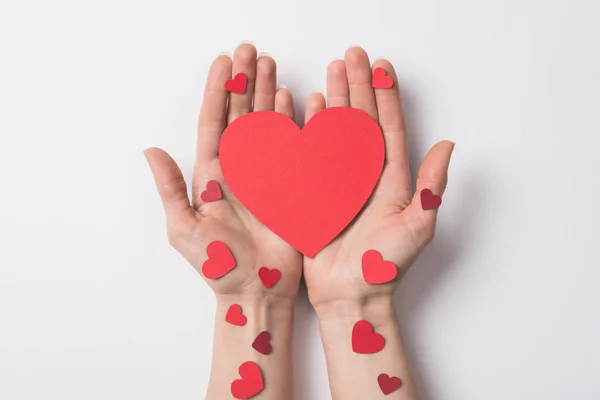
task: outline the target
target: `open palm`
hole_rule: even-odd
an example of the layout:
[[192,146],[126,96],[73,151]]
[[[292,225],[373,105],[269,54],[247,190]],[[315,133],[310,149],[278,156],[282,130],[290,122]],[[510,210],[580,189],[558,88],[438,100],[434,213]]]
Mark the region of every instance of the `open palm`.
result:
[[[206,248],[211,241],[219,240],[226,244],[234,256],[237,266],[223,278],[208,281],[217,294],[259,293],[264,290],[257,273],[262,266],[279,269],[282,273],[281,280],[270,289],[268,293],[292,299],[296,295],[302,271],[302,259],[301,255],[252,216],[236,199],[226,185],[221,172],[218,155],[220,137],[227,125],[242,115],[254,111],[273,110],[294,118],[293,100],[290,92],[284,89],[276,90],[276,65],[272,58],[265,56],[257,58],[255,46],[243,44],[236,49],[233,59],[226,55],[219,56],[214,61],[209,72],[198,127],[198,144],[192,186],[192,202],[188,198],[186,184],[179,168],[173,159],[163,150],[156,148],[147,149],[145,153],[153,173],[165,209],[170,243],[200,272],[207,257]],[[248,80],[247,90],[244,94],[229,93],[225,88],[225,82],[240,72],[246,73]],[[223,200],[205,203],[201,199],[201,194],[209,180],[218,180],[223,193]]]
[[[365,51],[357,46],[347,50],[344,60],[336,60],[329,65],[327,76],[327,107],[341,106],[357,108],[366,112],[378,121],[383,131],[386,150],[386,160],[380,180],[367,205],[347,229],[313,258],[304,257],[304,274],[311,302],[315,307],[340,300],[360,300],[372,296],[392,294],[398,281],[420,252],[433,239],[437,211],[423,211],[418,196],[413,196],[412,192],[406,145],[405,125],[397,79],[392,65],[387,60],[378,60],[374,63],[373,68],[382,67],[393,78],[394,84],[391,89],[372,89],[372,67]],[[430,150],[421,166],[417,182],[417,194],[426,187],[441,196],[446,184],[447,171],[454,144],[448,140],[437,144]],[[376,286],[366,284],[362,275],[361,262],[363,253],[371,249],[378,250],[386,260],[393,261],[400,270],[394,282]],[[325,99],[321,93],[315,93],[309,98],[306,115],[306,122],[317,112],[325,108]]]

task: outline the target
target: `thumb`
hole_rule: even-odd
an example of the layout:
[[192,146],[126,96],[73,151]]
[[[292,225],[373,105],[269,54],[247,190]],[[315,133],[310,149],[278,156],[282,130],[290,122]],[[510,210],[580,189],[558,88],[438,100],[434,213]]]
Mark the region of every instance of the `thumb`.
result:
[[167,221],[176,221],[191,216],[193,212],[188,196],[186,183],[180,169],[170,155],[161,149],[157,148],[149,148],[144,151],[146,158],[154,176],[155,182],[165,210]]
[[421,202],[421,191],[428,188],[435,195],[441,196],[444,192],[447,184],[448,170],[451,157],[454,147],[454,143],[450,141],[441,141],[432,147],[425,157],[421,165],[418,175],[416,185],[416,192],[409,207],[410,208],[408,224],[413,235],[419,246],[424,245],[432,240],[435,232],[435,226],[437,213],[437,209],[433,210],[423,210]]

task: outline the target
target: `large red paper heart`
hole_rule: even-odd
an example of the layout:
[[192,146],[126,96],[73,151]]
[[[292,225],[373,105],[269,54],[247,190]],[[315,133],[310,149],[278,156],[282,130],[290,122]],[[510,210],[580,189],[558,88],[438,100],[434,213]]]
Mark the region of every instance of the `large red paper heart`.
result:
[[270,343],[271,338],[271,334],[267,331],[263,331],[257,336],[251,346],[260,353],[267,355],[271,353],[273,349]]
[[383,394],[386,395],[390,394],[400,388],[402,383],[399,377],[391,377],[386,374],[380,374],[378,377],[378,383]]
[[241,306],[238,304],[231,305],[226,314],[225,320],[233,325],[240,326],[244,326],[247,322],[247,317],[243,315]]
[[380,127],[373,118],[363,111],[345,107],[326,108],[311,118],[302,131],[285,115],[269,111],[253,112],[238,118],[227,127],[221,138],[219,154],[223,175],[234,195],[261,222],[303,254],[311,258],[338,235],[353,219],[365,204],[374,189],[381,174],[384,162],[384,142]]
[[365,281],[370,284],[380,284],[392,281],[397,276],[397,267],[390,261],[384,261],[380,253],[376,250],[368,250],[363,254],[362,261],[362,270]]
[[373,332],[373,328],[370,322],[365,320],[361,320],[356,322],[353,328],[352,335],[352,348],[355,353],[366,354],[372,354],[381,351],[385,345],[385,341],[382,335]]
[[208,259],[203,263],[202,270],[203,275],[208,279],[217,279],[228,273],[235,268],[236,264],[235,260],[230,250],[223,242],[217,241],[212,241],[207,247],[207,251]]
[[232,382],[231,387],[231,394],[237,399],[249,399],[262,391],[264,387],[263,379],[261,371],[259,367],[255,362],[247,361],[240,366],[238,371],[241,378]]
[[438,208],[442,202],[442,198],[438,195],[434,195],[430,189],[423,189],[421,192],[421,201],[423,210],[430,210]]
[[261,267],[258,272],[259,277],[266,288],[270,288],[280,279],[281,275],[280,270],[276,269],[270,269],[266,267]]

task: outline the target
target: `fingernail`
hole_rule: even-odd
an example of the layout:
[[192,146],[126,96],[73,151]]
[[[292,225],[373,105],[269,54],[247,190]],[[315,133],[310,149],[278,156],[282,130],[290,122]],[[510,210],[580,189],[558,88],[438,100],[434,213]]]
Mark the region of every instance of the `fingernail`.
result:
[[248,40],[243,40],[245,41],[241,41],[240,44],[247,44],[254,45],[254,43],[252,41]]
[[227,52],[222,52],[217,56],[226,56],[232,59],[233,57],[231,53]]
[[376,57],[374,60],[374,61],[383,60],[388,60],[384,57]]
[[273,58],[273,57],[270,53],[266,52],[260,52],[257,57],[257,58],[264,57],[268,57]]
[[334,61],[339,60],[344,61],[344,57],[336,57],[332,60]]
[[284,84],[277,84],[277,89],[288,89],[288,87]]
[[347,47],[349,48],[356,47],[361,47],[360,45],[356,44],[351,44]]

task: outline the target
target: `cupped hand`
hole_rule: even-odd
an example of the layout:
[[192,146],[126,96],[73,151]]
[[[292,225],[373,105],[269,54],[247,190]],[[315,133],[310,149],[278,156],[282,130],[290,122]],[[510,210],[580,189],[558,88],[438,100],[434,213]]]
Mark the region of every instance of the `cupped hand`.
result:
[[[420,198],[421,189],[430,189],[434,194],[441,195],[446,185],[448,168],[454,144],[448,141],[439,142],[429,151],[421,165],[416,184],[416,192],[413,196],[408,160],[406,130],[397,78],[393,66],[387,60],[379,59],[371,66],[368,56],[362,48],[352,47],[347,50],[344,60],[335,60],[327,67],[327,107],[351,107],[363,110],[373,117],[380,125],[384,136],[386,160],[380,180],[368,203],[347,229],[313,258],[304,257],[304,274],[310,300],[315,308],[346,300],[364,302],[376,297],[392,295],[398,282],[418,255],[434,237],[437,210],[422,210]],[[378,285],[366,284],[362,272],[362,257],[366,250],[378,250],[384,259],[391,261],[398,267],[397,277],[391,282]],[[393,86],[388,89],[372,89],[372,70],[379,67],[383,68],[393,80]],[[321,94],[315,93],[309,97],[306,110],[306,121],[326,107],[325,97]]]
[[[171,244],[200,272],[207,257],[206,249],[209,243],[217,240],[226,244],[234,256],[237,266],[225,276],[208,282],[217,295],[256,294],[260,296],[267,294],[293,299],[296,295],[302,271],[302,255],[260,223],[233,195],[224,181],[220,166],[218,153],[220,137],[227,125],[244,114],[254,111],[273,110],[294,118],[294,107],[291,93],[285,89],[276,89],[276,62],[269,56],[257,56],[255,47],[249,44],[241,44],[234,52],[233,61],[228,55],[221,55],[214,60],[209,72],[199,119],[196,158],[192,183],[192,200],[188,197],[186,184],[180,169],[172,158],[163,150],[156,148],[146,149],[145,154],[153,173],[166,213],[168,237]],[[264,266],[281,270],[281,278],[273,287],[266,289],[259,278],[258,270]],[[225,88],[225,82],[241,72],[248,76],[247,88],[244,94],[230,93]],[[224,196],[220,201],[202,202],[201,195],[210,180],[217,180]]]

